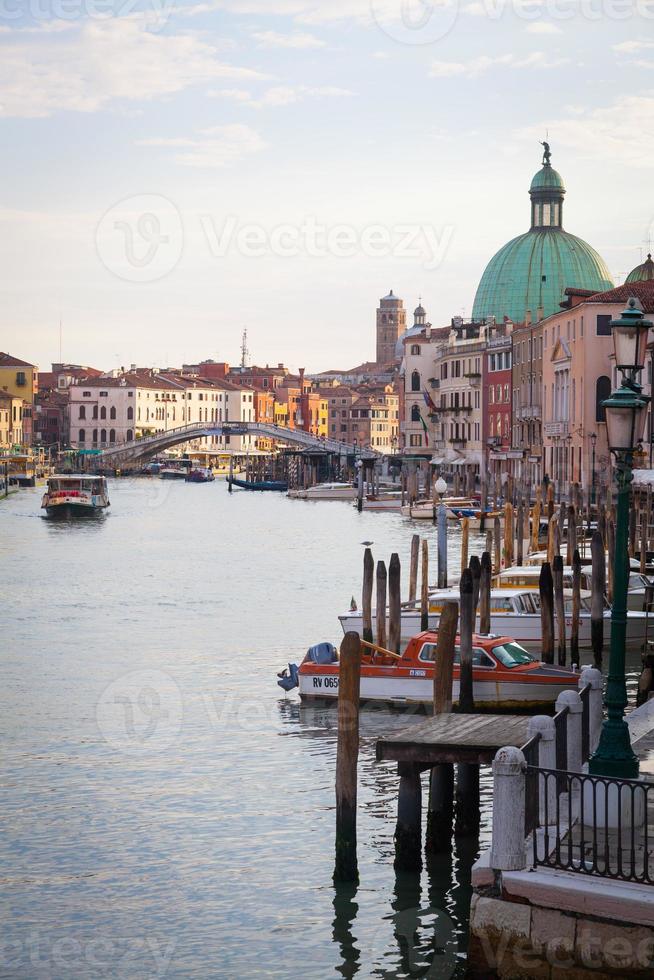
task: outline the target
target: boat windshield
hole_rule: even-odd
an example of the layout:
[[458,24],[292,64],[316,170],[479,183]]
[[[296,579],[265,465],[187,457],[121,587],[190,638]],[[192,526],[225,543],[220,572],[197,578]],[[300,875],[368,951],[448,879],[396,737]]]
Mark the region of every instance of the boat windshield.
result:
[[508,641],[493,648],[492,651],[494,655],[504,667],[511,668],[516,666],[535,662],[536,659],[530,654],[519,644],[513,641]]
[[518,596],[517,598],[518,612],[532,614],[539,612],[540,607],[539,597],[538,593],[529,592]]

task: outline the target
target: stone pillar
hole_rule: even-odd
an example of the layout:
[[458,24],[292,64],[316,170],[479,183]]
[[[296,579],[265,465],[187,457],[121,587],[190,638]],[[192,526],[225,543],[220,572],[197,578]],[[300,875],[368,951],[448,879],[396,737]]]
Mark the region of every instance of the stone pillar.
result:
[[[538,745],[538,767],[551,770],[556,769],[556,759],[555,724],[551,716],[538,715],[529,719],[528,726],[528,738],[530,739],[538,733],[540,737]],[[556,777],[551,775],[539,778],[539,824],[554,823],[556,818],[556,801],[557,797],[556,782]]]
[[603,717],[603,680],[602,673],[597,668],[587,667],[581,673],[578,684],[580,692],[589,682],[591,686],[589,701],[589,751],[592,755],[595,750],[599,740]]
[[555,706],[557,713],[565,707],[569,709],[566,718],[567,756],[567,769],[571,772],[580,772],[582,768],[582,716],[583,706],[578,691],[566,690],[558,695]]
[[525,775],[526,761],[521,750],[512,746],[499,749],[492,763],[493,777],[493,795],[492,840],[490,854],[490,867],[495,870],[525,870],[527,863],[524,829],[525,825]]

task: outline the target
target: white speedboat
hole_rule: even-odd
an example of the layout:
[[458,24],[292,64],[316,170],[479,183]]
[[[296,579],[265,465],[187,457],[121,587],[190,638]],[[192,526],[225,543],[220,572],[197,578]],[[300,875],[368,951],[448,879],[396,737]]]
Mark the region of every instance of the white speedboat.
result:
[[[493,585],[499,588],[514,588],[519,587],[538,588],[541,567],[532,565],[530,566],[514,566],[500,571],[493,579]],[[638,571],[631,571],[629,578],[627,598],[627,609],[635,611],[643,611],[649,599],[647,591],[650,587],[649,579]],[[584,566],[581,570],[580,578],[581,582],[581,589],[590,592],[592,580],[590,566]],[[571,566],[565,565],[563,569],[563,583],[565,589],[572,589],[573,570]]]
[[[529,650],[537,652],[542,651],[542,637],[540,603],[540,596],[537,589],[518,589],[503,588],[491,590],[491,633],[509,635]],[[627,611],[627,644],[631,647],[640,647],[646,639],[647,613],[638,611]],[[429,615],[428,626],[430,630],[437,629],[444,601],[459,601],[459,587],[431,593],[429,600]],[[421,630],[421,616],[419,608],[404,607],[401,614],[401,643],[403,647]],[[585,648],[591,648],[591,616],[590,593],[582,592],[581,599],[579,633],[579,646]],[[339,617],[344,632],[353,631],[363,635],[362,615],[360,611],[351,611]],[[568,640],[572,623],[572,600],[570,592],[565,590],[565,605],[566,633]],[[610,609],[606,603],[603,614],[605,622],[604,633],[607,641],[610,634]]]
[[93,476],[78,474],[59,474],[48,478],[46,491],[42,499],[41,505],[49,517],[68,517],[93,515],[103,511],[110,506],[106,479],[102,476]]
[[295,491],[294,495],[300,499],[313,500],[352,500],[355,494],[355,490],[352,484],[334,482],[332,483],[323,483],[301,490]]

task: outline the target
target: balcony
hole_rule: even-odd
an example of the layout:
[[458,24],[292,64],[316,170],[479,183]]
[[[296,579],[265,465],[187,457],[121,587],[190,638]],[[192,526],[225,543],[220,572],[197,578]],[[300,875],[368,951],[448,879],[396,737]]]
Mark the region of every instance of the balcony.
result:
[[440,380],[435,378],[432,378],[428,379],[430,385],[432,389],[439,389],[440,387]]
[[458,437],[452,437],[447,441],[453,446],[463,448],[467,445],[467,439]]
[[531,405],[526,405],[518,407],[515,412],[517,419],[521,420],[540,419],[541,417],[541,404],[533,404]]
[[450,406],[441,407],[440,412],[457,415],[462,414],[470,414],[472,411],[472,407],[467,405],[456,405]]
[[543,433],[544,435],[552,438],[569,436],[569,420],[559,420],[550,422],[544,423],[543,428]]

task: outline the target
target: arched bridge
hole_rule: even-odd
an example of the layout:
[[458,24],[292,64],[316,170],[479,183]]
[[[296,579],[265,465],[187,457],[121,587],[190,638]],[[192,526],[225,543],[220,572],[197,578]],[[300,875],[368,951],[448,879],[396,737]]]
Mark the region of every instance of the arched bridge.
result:
[[381,454],[369,448],[361,450],[354,446],[334,439],[317,437],[303,430],[288,428],[272,424],[257,422],[241,422],[201,423],[189,424],[103,450],[101,456],[95,458],[114,467],[121,467],[136,462],[140,462],[176,445],[203,437],[252,435],[267,438],[282,443],[331,453],[345,456],[357,454],[364,459],[377,459]]

